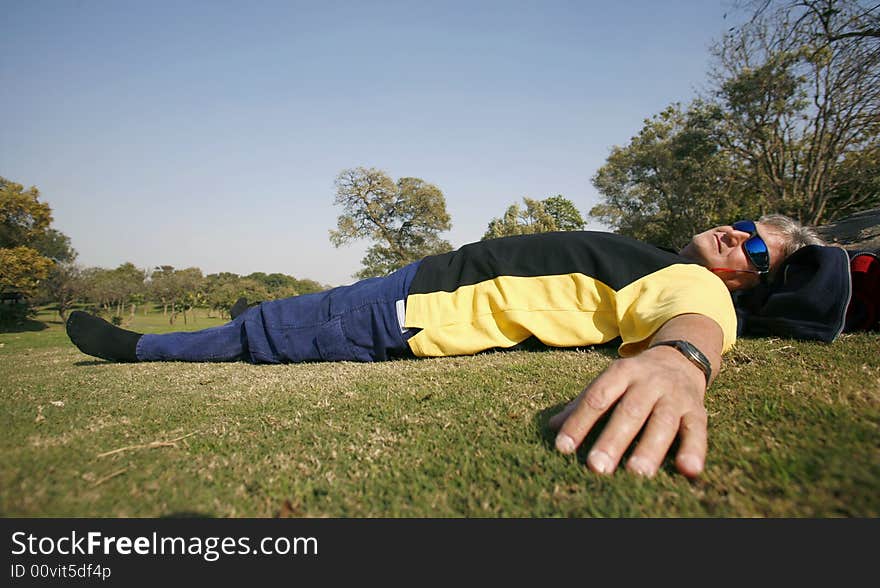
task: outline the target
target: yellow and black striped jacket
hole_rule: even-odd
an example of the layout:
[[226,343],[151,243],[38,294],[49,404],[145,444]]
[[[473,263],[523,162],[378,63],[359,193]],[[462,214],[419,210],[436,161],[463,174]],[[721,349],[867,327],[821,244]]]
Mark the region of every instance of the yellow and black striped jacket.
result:
[[730,294],[721,280],[707,269],[679,255],[636,240],[609,233],[586,231],[545,233],[502,238],[470,244],[452,252],[425,258],[418,268],[406,300],[405,327],[421,329],[408,342],[416,356],[444,356],[470,354],[494,348],[510,348],[532,337],[551,347],[575,347],[599,344],[621,337],[620,354],[626,356],[639,352],[658,328],[677,315],[696,312],[717,321],[724,333],[724,351],[730,350],[736,339],[736,317]]

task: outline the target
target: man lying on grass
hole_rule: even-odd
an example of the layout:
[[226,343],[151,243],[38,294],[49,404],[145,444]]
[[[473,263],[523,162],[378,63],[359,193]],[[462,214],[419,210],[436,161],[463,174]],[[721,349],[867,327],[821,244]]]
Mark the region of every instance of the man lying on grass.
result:
[[375,361],[398,357],[433,357],[472,354],[496,348],[511,348],[529,339],[554,347],[579,347],[600,344],[620,338],[620,356],[552,420],[558,451],[572,454],[606,412],[613,412],[587,457],[588,466],[595,472],[610,474],[641,430],[641,438],[625,465],[632,472],[653,476],[678,435],[680,440],[675,462],[680,472],[691,478],[702,472],[707,446],[707,416],[703,404],[705,392],[719,368],[721,357],[735,343],[737,323],[730,291],[752,287],[776,269],[785,257],[806,244],[822,244],[813,231],[782,215],[768,215],[756,222],[741,221],[697,234],[679,254],[618,235],[599,232],[560,232],[510,237],[469,244],[453,252],[428,257],[382,278],[372,278],[322,292],[261,303],[243,312],[226,325],[193,332],[142,334],[125,330],[84,312],[72,312],[67,322],[67,335],[83,353],[113,361],[246,361],[258,363],[321,361]]

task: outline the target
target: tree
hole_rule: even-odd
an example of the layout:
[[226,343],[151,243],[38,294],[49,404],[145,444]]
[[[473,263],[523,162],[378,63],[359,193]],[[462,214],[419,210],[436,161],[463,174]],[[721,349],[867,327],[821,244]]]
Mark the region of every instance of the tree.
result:
[[847,153],[834,171],[836,175],[833,181],[836,187],[828,201],[827,208],[833,213],[829,216],[835,220],[844,215],[880,206],[880,145],[860,151],[854,151]]
[[508,208],[502,217],[493,219],[489,222],[486,233],[482,236],[483,240],[515,235],[532,234],[557,230],[555,219],[548,213],[542,201],[523,197],[524,209],[515,203]]
[[502,217],[492,219],[489,223],[486,232],[481,239],[485,240],[507,236],[557,231],[580,230],[584,228],[585,222],[572,202],[560,194],[541,201],[523,197],[524,208],[514,203],[507,209]]
[[172,314],[170,320],[172,325],[176,317],[175,309],[179,308],[181,310],[185,324],[187,324],[187,311],[201,305],[204,301],[204,295],[203,291],[204,283],[204,278],[201,269],[193,266],[182,270],[177,270],[174,275],[175,289],[175,297],[172,303]]
[[66,320],[68,311],[73,307],[76,302],[88,293],[82,275],[82,270],[74,261],[69,262],[55,262],[50,270],[47,278],[40,283],[41,299],[46,303],[55,303],[57,310],[62,321]]
[[334,203],[343,206],[344,213],[337,218],[337,230],[330,230],[330,241],[337,247],[358,239],[368,239],[374,242],[362,260],[362,269],[355,277],[362,278],[384,275],[429,255],[451,250],[450,243],[440,238],[439,233],[451,229],[450,217],[446,210],[445,198],[439,188],[418,178],[404,177],[395,182],[382,170],[359,167],[342,171],[335,180],[336,194]]
[[861,157],[852,154],[876,149],[880,135],[880,40],[877,5],[869,9],[856,0],[800,0],[784,2],[761,1],[749,22],[730,31],[714,50],[717,62],[713,75],[716,85],[715,96],[724,112],[725,132],[720,135],[724,147],[746,164],[754,192],[762,197],[765,209],[782,212],[812,225],[854,212],[853,208],[829,208],[829,203],[845,204],[853,199],[836,197],[837,192],[853,187],[841,166]]
[[11,248],[0,248],[0,293],[19,293],[26,297],[33,296],[36,292],[37,287],[41,280],[47,276],[52,266],[52,262],[30,247],[20,246]]
[[44,303],[55,303],[58,312],[62,320],[66,320],[67,314],[77,300],[85,295],[84,283],[81,278],[82,270],[75,262],[78,254],[71,244],[69,237],[57,230],[50,228],[36,238],[33,243],[34,248],[47,258],[54,261],[47,277],[41,282],[39,299]]
[[839,3],[835,0],[791,0],[784,2],[777,2],[773,0],[761,0],[755,3],[755,16],[760,16],[774,9],[790,11],[801,9],[799,21],[808,17],[818,21],[828,42],[831,43],[854,37],[861,38],[880,38],[880,5],[868,6],[860,6],[855,2],[855,10],[851,17],[846,19],[835,18],[840,9],[835,6]]
[[314,293],[326,290],[330,287],[313,280],[309,279],[294,279],[294,286],[299,294],[303,294]]
[[148,287],[149,296],[156,302],[163,305],[163,316],[167,317],[168,306],[173,300],[175,291],[174,276],[174,267],[169,265],[165,265],[155,267],[150,276]]
[[250,301],[269,300],[295,296],[302,293],[297,286],[297,280],[291,276],[279,273],[266,274],[262,272],[255,272],[245,276],[245,279],[260,285],[261,291],[265,293],[260,297],[242,295]]
[[683,109],[677,104],[648,120],[639,135],[625,147],[616,147],[592,180],[604,199],[590,213],[623,233],[677,247],[690,235],[711,225],[770,212],[781,212],[812,226],[877,205],[877,155],[880,148],[880,37],[876,34],[880,5],[865,9],[857,0],[763,0],[750,4],[756,11],[744,25],[732,28],[715,48],[712,92]]
[[175,271],[174,266],[164,265],[156,267],[151,275],[148,290],[151,298],[163,305],[163,315],[167,317],[169,304],[171,309],[169,324],[173,324],[177,317],[178,312],[182,311],[185,325],[187,321],[186,311],[205,303],[204,290],[206,283],[200,268],[193,267]]
[[257,280],[247,277],[243,278],[233,273],[223,272],[219,274],[211,274],[206,277],[205,288],[205,301],[212,310],[228,316],[229,310],[238,299],[243,297],[252,302],[264,301],[270,299],[269,291],[264,284]]
[[10,248],[20,246],[29,246],[47,230],[52,220],[51,209],[48,204],[39,201],[40,192],[35,186],[25,191],[22,185],[0,177],[0,248]]
[[325,287],[312,280],[299,280],[291,276],[280,273],[266,274],[262,272],[255,272],[243,277],[237,274],[228,272],[206,275],[203,287],[203,302],[212,310],[227,316],[229,310],[238,299],[243,297],[251,303],[278,299],[325,290]]
[[121,323],[126,304],[132,304],[133,299],[138,299],[146,290],[145,280],[146,272],[136,267],[129,261],[112,270],[100,268],[90,268],[81,272],[81,278],[84,283],[83,287],[91,301],[105,312],[110,315],[115,323]]
[[589,215],[598,218],[621,234],[665,246],[680,248],[696,233],[707,227],[728,222],[730,218],[750,215],[756,210],[748,208],[748,201],[739,197],[741,186],[737,180],[736,165],[719,146],[717,137],[722,114],[715,106],[695,100],[685,111],[677,103],[645,122],[639,134],[623,147],[614,147],[606,162],[593,177],[593,184],[603,196],[603,203],[592,208]]
[[37,250],[34,245],[47,230],[52,220],[51,210],[48,204],[39,201],[40,194],[36,187],[25,190],[23,186],[0,177],[0,296],[25,297],[25,304],[5,305],[0,309],[0,320],[20,320],[31,310],[26,300],[35,295],[39,283],[48,276],[52,266],[52,261]]
[[560,194],[546,199],[542,202],[545,210],[553,219],[556,226],[556,230],[563,231],[571,231],[582,230],[585,226],[585,222],[577,208],[570,200]]
[[32,240],[32,246],[44,256],[58,263],[72,263],[77,258],[78,254],[71,244],[70,238],[62,232],[52,228],[49,228],[37,236]]

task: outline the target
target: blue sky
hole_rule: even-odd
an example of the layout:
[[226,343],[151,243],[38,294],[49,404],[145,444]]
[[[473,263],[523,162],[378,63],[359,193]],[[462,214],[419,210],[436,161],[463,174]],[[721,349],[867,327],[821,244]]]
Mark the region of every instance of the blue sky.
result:
[[480,239],[488,222],[517,200],[564,194],[585,214],[599,199],[590,181],[613,145],[625,145],[649,117],[675,101],[689,102],[704,85],[710,60],[708,48],[731,24],[731,0],[432,2],[217,1],[9,0],[3,4],[4,28],[0,43],[0,175],[27,186],[36,185],[54,212],[54,226],[70,236],[83,266],[114,267],[128,260],[145,269],[164,264],[212,272],[281,272],[334,285],[350,283],[368,243],[335,249],[327,237],[341,210],[333,204],[335,176],[345,168],[361,166],[382,168],[394,178],[413,175],[436,185],[444,192],[454,228],[443,236],[457,246]]

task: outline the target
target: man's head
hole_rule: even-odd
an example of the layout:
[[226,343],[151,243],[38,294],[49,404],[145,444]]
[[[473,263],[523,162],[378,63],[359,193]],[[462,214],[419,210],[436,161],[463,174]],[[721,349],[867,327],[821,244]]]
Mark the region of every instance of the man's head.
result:
[[[788,256],[805,245],[824,243],[813,230],[784,215],[773,214],[762,216],[756,223],[742,222],[717,227],[696,235],[679,253],[707,267],[718,275],[731,291],[749,288],[758,284],[763,270],[773,273]],[[763,261],[761,253],[765,248],[769,256],[769,267],[759,267]]]

